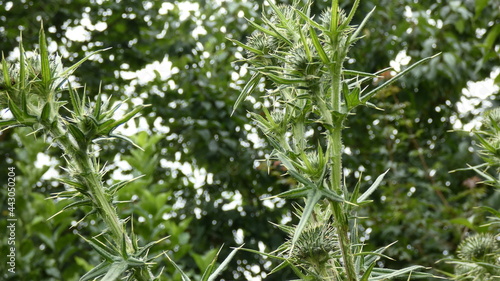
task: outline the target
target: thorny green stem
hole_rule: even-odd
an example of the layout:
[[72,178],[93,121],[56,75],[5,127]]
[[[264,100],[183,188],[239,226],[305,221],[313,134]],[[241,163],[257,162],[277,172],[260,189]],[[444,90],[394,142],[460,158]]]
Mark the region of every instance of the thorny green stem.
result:
[[[343,209],[343,203],[331,202],[332,212],[335,219],[336,228],[345,269],[348,281],[357,281],[357,277],[351,247],[351,243],[348,235],[349,231],[349,221],[348,216]],[[329,144],[331,147],[330,153],[331,165],[331,189],[336,192],[342,194],[343,190],[342,185],[342,133],[343,119],[335,119],[333,126],[330,130],[329,139]],[[331,92],[331,105],[333,112],[341,113],[341,82],[342,64],[345,57],[344,52],[339,50],[337,61],[331,68],[332,79]]]
[[[54,139],[58,140],[65,152],[74,163],[79,174],[83,176],[82,178],[91,195],[93,202],[97,208],[101,216],[105,222],[111,233],[114,241],[117,245],[121,245],[123,232],[123,227],[117,215],[116,211],[107,199],[101,182],[97,174],[96,168],[88,155],[87,151],[81,151],[74,147],[70,139],[59,126],[55,126],[50,132]],[[129,237],[125,236],[128,238],[126,243],[128,252],[134,251]]]
[[[332,68],[332,75],[331,96],[331,104],[333,111],[340,112],[341,112],[341,77],[342,63],[335,63],[333,67]],[[344,58],[337,58],[339,60]]]
[[[293,131],[294,135],[298,136],[302,136],[305,134],[304,129],[304,116],[305,115],[301,114],[299,120],[293,127]],[[304,138],[298,138],[294,146],[295,146],[296,151],[304,151],[306,146]]]
[[[341,252],[348,281],[357,281],[357,277],[354,264],[353,255],[351,248],[351,243],[348,235],[349,231],[349,225],[348,214],[345,213],[343,209],[343,203],[331,202],[332,214],[333,212]],[[329,136],[329,140],[331,147],[331,152],[330,156],[331,162],[331,189],[337,192],[342,192],[341,184],[342,168],[342,145],[341,132],[342,128],[340,123],[332,131]]]
[[342,205],[339,203],[333,203],[332,206],[333,212],[336,222],[336,228],[343,260],[344,266],[346,273],[347,280],[352,281],[358,281],[357,277],[354,264],[353,253],[352,255],[350,240],[348,236],[349,230],[348,218],[346,214],[342,210]]
[[329,140],[331,148],[331,153],[330,157],[331,161],[331,185],[332,183],[331,189],[338,193],[342,192],[341,184],[342,166],[342,147],[341,130],[343,129],[339,126],[332,129],[329,136]]
[[[110,202],[105,194],[104,187],[98,175],[98,171],[87,151],[82,151],[75,147],[75,143],[64,132],[60,124],[47,128],[50,134],[62,147],[64,151],[74,163],[79,174],[83,176],[82,180],[85,184],[91,196],[93,202],[99,213],[109,230],[116,246],[121,247],[124,237],[126,244],[126,252],[133,253],[134,249],[130,238],[124,229],[115,209]],[[138,281],[145,281],[152,280],[153,276],[149,268],[147,272],[142,269],[138,277]]]

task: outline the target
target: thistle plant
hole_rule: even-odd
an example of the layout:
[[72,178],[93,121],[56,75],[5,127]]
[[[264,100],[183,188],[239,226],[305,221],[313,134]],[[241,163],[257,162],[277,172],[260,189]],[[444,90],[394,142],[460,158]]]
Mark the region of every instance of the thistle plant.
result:
[[269,159],[279,160],[286,169],[288,175],[297,180],[297,187],[275,196],[285,198],[303,198],[305,203],[298,213],[300,218],[296,226],[279,226],[291,236],[276,252],[265,254],[283,261],[273,272],[289,265],[302,280],[382,280],[409,275],[421,278],[426,274],[412,272],[422,267],[414,266],[397,270],[376,268],[376,262],[381,256],[386,247],[371,253],[365,253],[359,238],[357,212],[362,205],[369,203],[369,197],[380,185],[386,172],[379,176],[366,191],[361,192],[361,182],[351,189],[346,186],[342,171],[342,132],[345,128],[345,120],[360,106],[376,107],[368,101],[377,93],[419,65],[434,57],[423,58],[375,88],[370,89],[368,83],[390,68],[371,73],[345,68],[344,63],[348,58],[348,51],[361,37],[362,31],[373,10],[365,18],[358,26],[350,24],[360,0],[355,1],[348,14],[339,8],[338,0],[333,0],[330,8],[323,12],[317,20],[313,17],[310,10],[311,2],[301,5],[301,1],[294,1],[293,5],[277,5],[269,0],[270,12],[262,16],[263,25],[249,21],[256,30],[245,43],[232,41],[246,51],[245,62],[250,65],[253,74],[242,90],[235,104],[235,109],[264,80],[267,86],[265,99],[270,106],[264,107],[262,113],[251,113],[253,119],[274,149]]
[[[81,221],[94,214],[105,224],[105,229],[91,237],[81,237],[102,257],[102,262],[80,278],[81,281],[90,280],[157,280],[158,276],[154,276],[151,269],[154,257],[149,255],[149,250],[166,238],[140,245],[134,233],[132,223],[129,232],[125,224],[131,218],[121,218],[117,212],[115,195],[130,182],[136,179],[121,181],[111,185],[105,185],[103,180],[106,170],[99,160],[100,143],[119,139],[135,144],[127,137],[113,132],[117,127],[132,119],[143,109],[144,105],[137,106],[120,117],[115,117],[115,113],[122,103],[111,104],[110,99],[104,101],[102,93],[98,93],[96,99],[92,102],[87,96],[85,90],[79,92],[69,79],[78,67],[95,53],[91,54],[68,68],[64,68],[60,57],[55,54],[49,54],[43,27],[39,37],[39,50],[26,53],[21,40],[19,47],[20,55],[18,62],[9,63],[2,57],[0,81],[0,109],[3,113],[10,112],[11,117],[7,119],[0,119],[0,126],[3,130],[19,127],[28,127],[33,135],[40,136],[61,150],[65,163],[65,176],[59,180],[66,186],[65,190],[52,196],[51,199],[61,200],[66,199],[70,201],[60,212],[74,208],[91,207]],[[214,280],[234,253],[236,249],[219,268],[215,267],[215,259],[205,273],[202,280]]]
[[[484,183],[497,188],[500,188],[500,181],[499,177],[500,171],[500,108],[494,108],[485,112],[483,116],[482,129],[474,132],[475,136],[479,142],[479,147],[478,154],[485,163],[475,166],[470,166],[467,169],[473,170],[485,179]],[[486,172],[485,170],[490,170]]]
[[[493,214],[483,226],[488,232],[472,234],[463,240],[459,245],[457,252],[457,259],[444,259],[450,263],[455,264],[455,274],[447,274],[454,280],[486,280],[484,281],[497,280],[500,278],[500,247],[499,245],[500,233],[498,232],[500,224],[500,213],[497,209],[487,206],[480,206],[479,209]],[[481,182],[496,188],[494,192],[498,192],[500,187],[500,108],[494,108],[484,112],[483,117],[482,128],[474,132],[479,144],[478,154],[485,163],[458,170],[473,170],[485,180]]]
[[458,256],[460,260],[456,262],[454,280],[473,280],[492,281],[500,278],[500,251],[499,242],[495,236],[495,235],[488,233],[479,233],[471,236],[463,240],[458,247]]
[[[65,168],[67,176],[59,180],[67,186],[65,191],[55,194],[52,198],[72,200],[63,210],[90,205],[91,209],[85,216],[96,214],[104,222],[106,229],[101,237],[84,238],[102,258],[103,262],[83,276],[79,280],[92,280],[103,275],[103,280],[114,280],[126,273],[130,280],[154,280],[150,267],[152,258],[148,256],[149,248],[161,241],[156,241],[140,247],[136,238],[127,232],[123,220],[118,216],[113,199],[116,193],[130,181],[125,181],[109,186],[104,186],[103,179],[105,171],[99,161],[96,144],[116,138],[128,140],[125,136],[113,134],[114,129],[134,117],[144,106],[139,106],[119,118],[114,119],[114,113],[120,105],[112,107],[108,101],[104,101],[99,93],[94,106],[90,106],[90,100],[87,100],[85,91],[80,95],[67,80],[87,57],[68,68],[64,69],[59,55],[49,55],[43,28],[39,38],[39,50],[31,53],[25,52],[21,40],[20,49],[20,57],[17,63],[10,64],[3,58],[2,63],[2,77],[0,83],[0,106],[2,110],[8,109],[13,117],[9,119],[0,121],[0,126],[6,129],[16,127],[27,127],[32,129],[32,134],[39,134],[61,149],[67,165]],[[63,101],[58,98],[65,92],[69,93],[70,101]],[[67,115],[62,115],[63,109],[67,111]]]

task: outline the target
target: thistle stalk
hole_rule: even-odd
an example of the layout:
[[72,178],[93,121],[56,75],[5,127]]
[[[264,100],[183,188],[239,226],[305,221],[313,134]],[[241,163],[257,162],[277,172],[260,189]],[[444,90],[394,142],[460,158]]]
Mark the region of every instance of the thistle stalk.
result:
[[[341,88],[342,74],[341,76],[342,68],[342,64],[344,57],[339,56],[335,59],[338,60],[333,64],[331,72],[332,79],[331,88],[331,102],[332,110],[336,112],[341,112],[341,105],[342,101],[341,94]],[[342,125],[340,124],[333,124],[336,125]]]
[[89,155],[89,151],[82,151],[74,147],[68,136],[61,127],[58,125],[51,128],[45,128],[53,138],[59,142],[63,150],[73,162],[75,164],[76,174],[82,175],[82,180],[85,184],[92,198],[93,203],[101,216],[101,217],[108,228],[115,243],[116,246],[121,246],[123,237],[125,237],[126,244],[126,250],[129,254],[133,252],[133,248],[131,240],[124,229],[115,209],[111,204],[104,191],[104,187],[97,173],[99,172]]
[[[343,208],[344,203],[336,202],[330,202],[330,206],[331,206],[339,242],[339,245],[341,252],[346,275],[348,281],[358,281],[355,269],[353,255],[351,248],[351,242],[348,235],[349,231],[349,219]],[[342,143],[341,134],[342,128],[340,123],[332,131],[329,140],[332,148],[330,157],[331,161],[331,188],[338,193],[342,193],[341,183],[342,171]]]
[[[353,254],[351,247],[351,242],[348,235],[349,231],[349,220],[348,215],[344,210],[343,205],[346,203],[336,202],[330,202],[336,228],[346,276],[348,281],[356,281],[358,280],[355,268]],[[342,131],[344,118],[334,119],[334,123],[330,130],[328,138],[329,145],[331,146],[330,155],[331,166],[330,170],[331,174],[331,189],[338,194],[342,194],[345,199],[347,197],[342,186]],[[342,49],[337,51],[337,56],[331,67],[331,107],[333,112],[342,113],[342,96],[341,87],[343,62],[347,53]],[[337,1],[334,1],[332,12],[332,19],[336,19],[339,17]],[[338,34],[336,30],[332,30],[336,42],[338,45]],[[332,26],[338,24],[332,22]]]
[[[99,174],[99,169],[91,157],[90,152],[87,145],[84,145],[85,149],[79,147],[75,147],[75,144],[65,132],[59,119],[50,125],[43,122],[39,123],[51,137],[59,143],[62,149],[74,166],[74,174],[80,175],[79,179],[86,187],[92,201],[94,209],[97,211],[107,228],[114,243],[120,252],[125,252],[132,255],[135,251],[131,240],[118,216],[116,211],[106,193]],[[149,267],[145,267],[137,270],[134,276],[137,281],[149,281],[155,279]],[[125,247],[125,249],[120,248]]]

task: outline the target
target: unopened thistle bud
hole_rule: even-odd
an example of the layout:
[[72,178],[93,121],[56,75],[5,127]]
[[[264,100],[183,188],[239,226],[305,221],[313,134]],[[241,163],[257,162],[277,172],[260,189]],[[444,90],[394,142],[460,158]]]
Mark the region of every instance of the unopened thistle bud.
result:
[[39,78],[41,74],[41,65],[40,58],[38,53],[34,53],[26,57],[26,59],[28,68],[28,73],[30,81],[31,80]]
[[[248,46],[260,51],[265,54],[269,52],[268,36],[260,32],[258,32],[253,34],[247,38],[247,42]],[[256,55],[255,54],[248,51],[247,52],[247,57],[251,57]]]
[[277,7],[283,15],[287,22],[283,22],[280,18],[275,12],[273,9],[269,17],[269,21],[279,27],[284,28],[286,29],[287,25],[289,26],[297,23],[298,21],[298,17],[295,12],[293,7],[289,5],[283,4],[279,4]]
[[465,260],[474,261],[482,261],[486,262],[495,260],[495,256],[498,258],[500,255],[500,251],[498,243],[494,235],[487,233],[481,233],[469,237],[464,240],[460,244],[458,248],[458,257]]
[[88,139],[90,139],[94,138],[96,133],[97,133],[98,128],[98,124],[94,117],[93,116],[85,115],[79,124],[81,131],[85,134]]
[[486,111],[483,116],[483,125],[489,128],[494,129],[498,128],[500,125],[500,107],[496,108]]
[[271,132],[272,132],[279,136],[279,135],[283,135],[286,133],[287,127],[287,122],[285,119],[285,113],[281,110],[276,110],[272,112],[271,113],[272,123],[275,125],[271,128],[269,128]]
[[[331,24],[331,15],[332,17],[331,7],[327,8],[329,9],[324,10],[320,16],[320,23],[325,29],[330,30]],[[337,20],[338,18],[337,26],[339,26],[345,22],[347,18],[344,10],[339,8],[338,13]]]
[[324,224],[312,225],[305,229],[304,230],[296,242],[295,247],[292,253],[292,257],[299,259],[297,260],[305,261],[311,265],[315,266],[319,266],[327,262],[338,250],[338,242],[335,230],[332,226]]
[[281,110],[278,110],[271,112],[271,116],[276,124],[280,124],[283,123],[285,115]]
[[247,44],[251,47],[261,52],[263,54],[258,54],[251,52],[247,50],[246,53],[246,57],[250,63],[257,67],[267,66],[275,64],[275,63],[271,55],[271,52],[275,51],[275,41],[267,35],[259,32],[248,37]]
[[[458,280],[473,280],[490,281],[499,280],[496,278],[500,275],[500,271],[494,267],[500,265],[500,249],[498,245],[498,241],[493,234],[485,233],[482,234],[478,234],[467,238],[461,242],[458,248],[458,257],[466,262],[466,263],[457,264],[455,268],[455,273],[461,278]],[[483,266],[483,264],[490,264],[493,266]]]
[[307,47],[309,51],[309,55],[306,50],[306,46],[299,44],[292,49],[287,57],[287,59],[290,68],[294,71],[307,78],[313,76],[318,78],[322,65],[321,61],[315,50],[314,46],[310,43]]
[[500,155],[500,132],[495,132],[488,140],[488,142],[491,146],[492,148],[496,149],[495,154],[496,155]]
[[308,174],[308,175],[314,179],[316,179],[320,177],[322,173],[326,158],[319,154],[323,151],[308,151],[302,156],[303,158],[303,171]]

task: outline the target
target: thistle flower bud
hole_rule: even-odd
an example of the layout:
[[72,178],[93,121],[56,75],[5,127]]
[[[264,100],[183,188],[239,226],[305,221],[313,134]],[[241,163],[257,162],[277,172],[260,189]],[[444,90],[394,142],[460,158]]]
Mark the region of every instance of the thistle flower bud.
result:
[[292,49],[289,54],[286,58],[290,68],[302,76],[308,78],[314,77],[319,78],[319,73],[323,65],[322,64],[321,60],[317,54],[313,45],[309,44],[307,47],[309,53],[306,51],[306,46],[299,44]]
[[483,262],[493,261],[500,256],[500,249],[497,241],[494,235],[487,233],[481,233],[467,238],[461,242],[458,248],[458,257],[465,260],[474,261],[485,261]]
[[269,123],[273,125],[272,127],[268,128],[270,132],[271,132],[277,135],[277,136],[281,136],[285,134],[287,130],[288,122],[286,119],[286,117],[285,113],[281,110],[276,110],[270,113],[272,119],[273,120]]
[[246,57],[250,63],[257,67],[260,67],[274,65],[276,62],[272,58],[271,53],[276,50],[277,47],[276,40],[272,40],[272,38],[265,34],[258,32],[248,37],[247,41],[247,45],[263,53],[261,54],[256,54],[250,51],[246,50]]
[[295,244],[295,248],[292,253],[292,257],[296,258],[303,261],[307,261],[310,265],[319,266],[327,262],[334,254],[338,249],[338,241],[336,235],[335,230],[332,226],[324,224],[312,225],[304,230]]
[[279,4],[277,7],[284,16],[284,18],[288,20],[290,22],[283,22],[273,9],[269,17],[269,21],[279,27],[286,28],[285,24],[286,25],[294,24],[294,23],[298,22],[298,18],[292,6],[284,4]]
[[480,155],[484,161],[488,163],[490,167],[496,167],[498,172],[500,172],[500,106],[486,111],[483,114],[482,127],[483,127],[478,136],[480,143],[480,149],[481,147]]
[[88,139],[90,139],[94,138],[98,130],[98,123],[93,116],[85,115],[82,120],[80,120],[79,124],[81,131],[85,134]]
[[58,54],[53,54],[49,59],[50,66],[51,72],[52,72],[54,77],[58,77],[63,71],[63,67],[62,63],[61,58]]
[[[247,42],[248,46],[249,46],[260,51],[264,53],[268,53],[269,51],[268,36],[260,32],[258,32],[253,34],[247,38]],[[256,55],[255,54],[250,52],[251,51],[247,51],[247,57],[251,57]]]
[[307,151],[306,154],[306,156],[311,164],[312,167],[315,168],[319,168],[320,164],[321,164],[319,158],[318,153],[315,151]]
[[497,280],[497,276],[500,275],[500,270],[488,266],[488,267],[483,266],[483,264],[491,264],[496,266],[500,265],[500,250],[497,239],[491,233],[482,233],[467,238],[461,242],[458,248],[458,257],[468,263],[458,264],[455,268],[455,272],[461,279],[466,280],[472,279],[476,280],[489,281]]
[[315,180],[321,177],[323,170],[324,165],[326,165],[326,159],[323,155],[323,151],[320,149],[317,151],[307,151],[301,156],[302,160],[302,167],[300,167],[304,172],[308,174],[311,178]]
[[279,124],[283,123],[283,122],[285,118],[285,114],[280,110],[276,110],[272,112],[271,111],[271,116],[274,122],[279,125]]
[[483,115],[483,125],[489,128],[495,129],[495,126],[500,126],[500,107],[499,107],[486,111]]
[[40,58],[38,53],[30,53],[26,58],[27,65],[28,69],[28,79],[33,80],[39,78],[41,74],[41,63]]
[[[320,23],[325,29],[330,30],[331,26],[331,21],[332,11],[331,7],[329,7],[321,13],[320,18]],[[347,18],[344,10],[339,8],[338,13],[338,19],[337,26],[339,26],[345,22]]]
[[287,56],[287,60],[289,63],[291,68],[299,72],[305,72],[307,67],[310,62],[310,61],[303,46],[301,45],[297,45],[291,50],[290,55]]
[[500,155],[500,132],[495,132],[488,140],[488,142],[496,151],[495,155]]
[[[28,73],[29,80],[40,79],[41,73],[41,63],[40,54],[37,52],[31,52],[26,54],[26,61]],[[54,78],[58,78],[63,71],[63,66],[61,58],[58,54],[53,54],[49,56],[49,65],[51,76]]]

